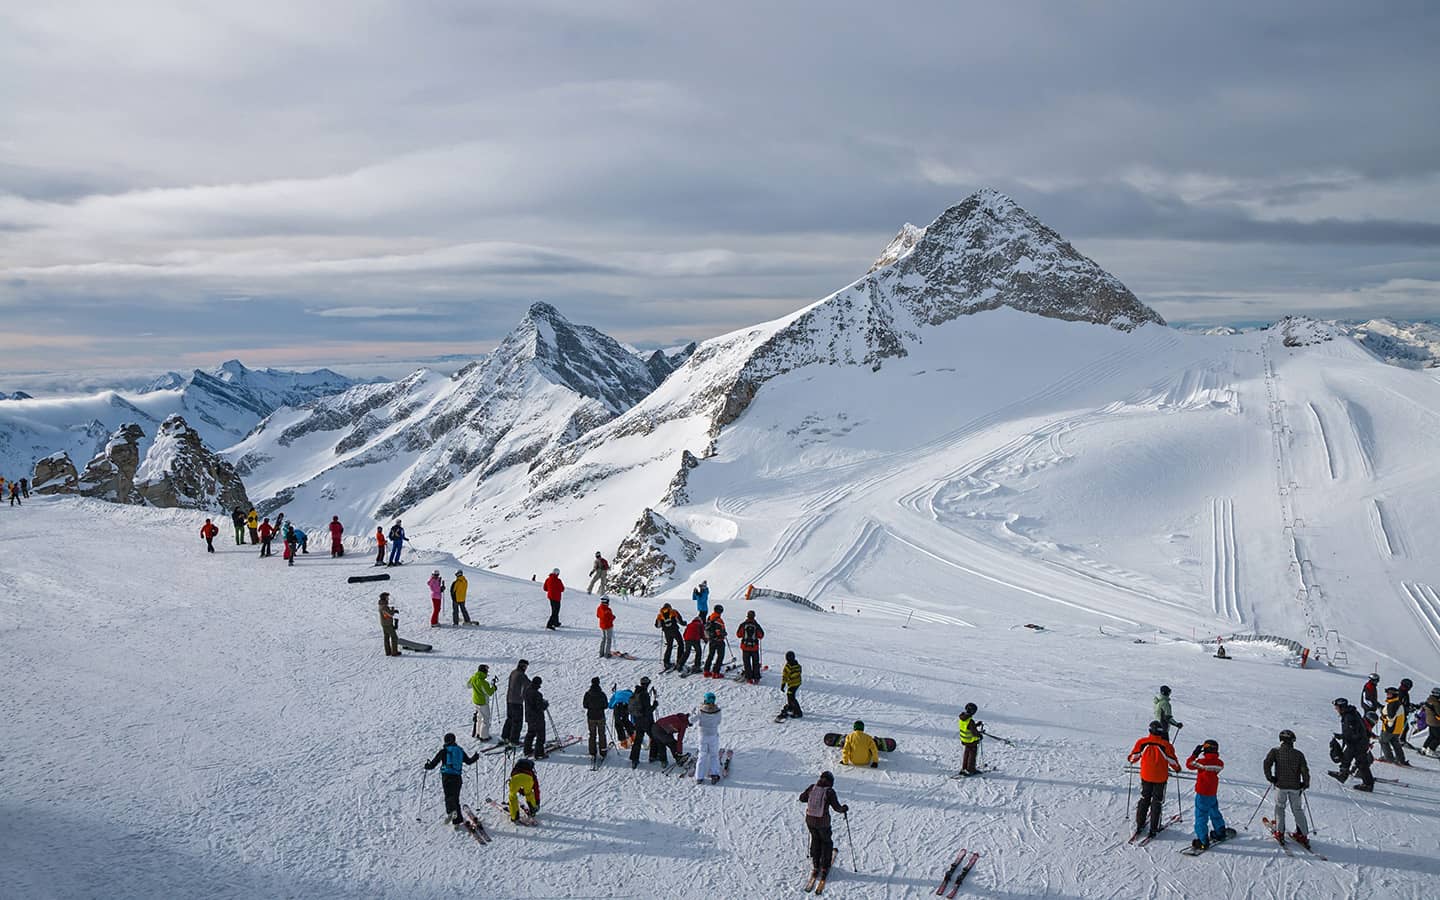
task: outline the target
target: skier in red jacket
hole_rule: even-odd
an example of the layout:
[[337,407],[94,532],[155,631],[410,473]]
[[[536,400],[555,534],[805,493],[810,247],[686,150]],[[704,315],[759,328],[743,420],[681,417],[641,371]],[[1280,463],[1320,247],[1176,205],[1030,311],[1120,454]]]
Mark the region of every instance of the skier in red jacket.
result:
[[272,555],[271,548],[271,542],[275,532],[275,528],[271,525],[268,517],[266,517],[259,526],[258,531],[261,546],[260,557],[268,557]]
[[342,536],[344,532],[344,525],[338,521],[338,516],[332,516],[332,520],[328,527],[331,537],[331,554],[332,558],[343,556],[344,552],[342,541]]
[[543,588],[551,606],[551,615],[545,627],[551,631],[560,627],[559,614],[561,600],[565,587],[560,577],[560,570],[557,568],[552,571],[543,584]]
[[683,635],[683,642],[676,671],[684,672],[686,661],[693,655],[694,660],[689,672],[693,674],[699,672],[701,667],[701,642],[704,632],[704,625],[703,618],[698,612],[685,629]]
[[213,540],[219,533],[218,527],[213,523],[211,519],[207,518],[200,531],[202,538],[206,541],[207,552],[214,553]]
[[601,634],[599,653],[600,658],[608,659],[612,656],[613,648],[613,632],[615,617],[610,605],[609,597],[603,597],[597,607],[596,613]]

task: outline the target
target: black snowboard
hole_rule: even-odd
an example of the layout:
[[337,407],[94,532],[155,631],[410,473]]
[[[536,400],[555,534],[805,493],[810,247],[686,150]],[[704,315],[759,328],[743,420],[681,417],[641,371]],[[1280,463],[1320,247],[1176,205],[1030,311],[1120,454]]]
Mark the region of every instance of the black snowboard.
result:
[[[893,752],[896,748],[896,740],[889,738],[872,736],[879,750],[883,752]],[[834,747],[838,747],[842,745],[846,736],[838,733],[828,733],[823,736],[823,741],[826,746]]]
[[347,578],[347,582],[352,584],[359,583],[391,580],[391,576],[386,572],[381,574],[358,576],[351,576]]
[[408,650],[416,652],[429,652],[433,649],[432,645],[411,641],[397,636],[396,640],[399,647]]

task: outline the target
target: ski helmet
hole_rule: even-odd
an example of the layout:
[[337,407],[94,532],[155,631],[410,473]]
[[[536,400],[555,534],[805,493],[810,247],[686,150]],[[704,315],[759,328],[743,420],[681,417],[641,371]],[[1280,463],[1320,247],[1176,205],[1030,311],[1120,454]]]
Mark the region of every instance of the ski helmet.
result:
[[1431,689],[1430,696],[1433,697],[1440,697],[1440,687],[1436,687]]
[[853,724],[853,730],[858,731],[864,731],[865,727],[864,722],[860,720],[856,720]]
[[975,703],[971,702],[964,705],[964,712],[968,715],[973,715],[979,710]]
[[433,571],[432,569],[432,576],[438,576],[440,575],[440,571],[438,569],[434,569]]
[[1160,693],[1165,696],[1169,696],[1171,692],[1171,688],[1167,685],[1162,685],[1159,689]]
[[534,768],[534,763],[532,759],[522,757],[516,761],[512,771],[516,770],[529,772],[533,772]]
[[594,554],[596,558],[600,558],[602,556],[601,551],[596,550]]
[[531,685],[535,687],[540,686],[543,682],[541,676],[537,675],[531,679]]
[[488,665],[483,663],[478,665],[477,671],[481,673],[488,673]]
[[1210,752],[1214,752],[1218,753],[1219,749],[1219,746],[1217,741],[1213,739],[1207,739],[1202,742],[1202,749]]
[[716,695],[712,692],[706,692],[703,696],[703,702],[707,704],[714,704],[716,701]]
[[561,571],[557,568],[553,568],[551,574],[555,576],[559,576]]
[[639,683],[643,686],[647,686],[651,683],[651,679],[647,676],[642,676]]
[[828,770],[826,770],[821,772],[818,780],[818,784],[826,786],[833,785],[834,781],[834,775]]
[[1398,687],[1387,687],[1384,691],[1386,695],[1398,695],[1399,691]]
[[1403,678],[1400,683],[1400,688],[1405,691],[1409,691],[1413,686],[1413,681],[1408,678]]
[[1379,674],[1371,672],[1368,677],[1368,680],[1374,682],[1378,682],[1379,678]]
[[718,614],[723,614],[724,610],[723,605],[716,604],[715,611]]
[[456,736],[452,733],[446,733],[443,739],[443,743],[447,745],[454,744],[456,743]]
[[1343,708],[1348,706],[1348,700],[1343,697],[1338,697],[1332,702],[1335,707]]
[[1149,733],[1155,735],[1163,735],[1165,730],[1163,725],[1158,720],[1154,720],[1149,725]]
[[604,605],[609,605],[610,601],[608,596],[602,596],[600,603]]
[[[787,662],[791,663],[795,663],[797,661],[794,651],[786,651],[786,658]],[[1431,693],[1440,693],[1440,688],[1437,688],[1435,692]]]
[[1279,734],[1279,740],[1283,743],[1294,743],[1296,736],[1292,730],[1288,729],[1284,729]]

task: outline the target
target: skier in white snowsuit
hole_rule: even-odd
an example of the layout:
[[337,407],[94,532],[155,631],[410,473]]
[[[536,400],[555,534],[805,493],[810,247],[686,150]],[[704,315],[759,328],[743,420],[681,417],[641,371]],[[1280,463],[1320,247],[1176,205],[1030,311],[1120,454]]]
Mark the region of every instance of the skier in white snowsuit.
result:
[[716,702],[716,695],[712,692],[706,692],[698,714],[698,725],[701,734],[695,772],[696,784],[703,783],[708,779],[712,784],[718,782],[722,774],[720,758],[720,736],[719,731],[722,719],[722,713]]

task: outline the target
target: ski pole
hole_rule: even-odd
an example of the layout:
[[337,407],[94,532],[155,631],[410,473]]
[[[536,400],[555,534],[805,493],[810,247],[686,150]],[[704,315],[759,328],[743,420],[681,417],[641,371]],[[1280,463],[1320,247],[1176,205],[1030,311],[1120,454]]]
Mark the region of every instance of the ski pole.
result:
[[1266,791],[1264,793],[1247,823],[1246,827],[1248,829],[1263,805],[1273,785],[1267,785]]
[[417,796],[417,809],[416,822],[419,823],[423,822],[422,816],[424,787],[428,774],[429,769],[422,769],[422,782],[420,790]]
[[1133,770],[1127,770],[1128,774],[1127,783],[1126,819],[1128,822],[1131,806],[1131,800],[1134,776]]
[[847,840],[850,848],[852,865],[853,870],[858,874],[860,869],[854,849],[853,838],[848,818],[848,812],[842,814],[846,824],[847,830]]
[[1309,802],[1307,791],[1302,791],[1301,796],[1308,814],[1310,830],[1311,833],[1318,831],[1312,809]]

